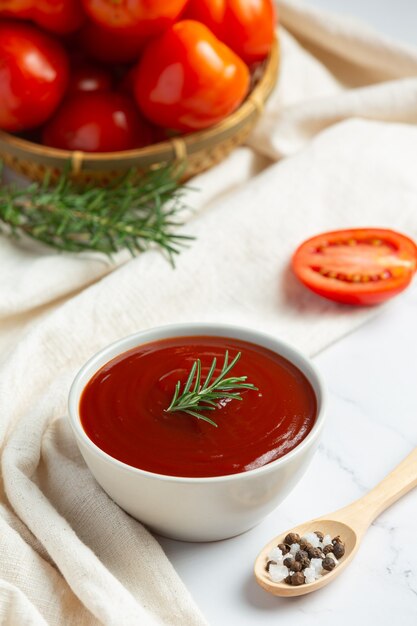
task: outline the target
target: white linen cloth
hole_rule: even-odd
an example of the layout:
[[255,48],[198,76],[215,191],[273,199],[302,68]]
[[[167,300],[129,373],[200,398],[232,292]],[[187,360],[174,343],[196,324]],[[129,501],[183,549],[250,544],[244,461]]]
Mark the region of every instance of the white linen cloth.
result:
[[417,239],[417,51],[391,42],[354,22],[336,19],[295,2],[280,2],[282,59],[280,81],[246,147],[236,150],[226,161],[192,182],[198,192],[189,192],[188,202],[198,209],[185,228],[198,238],[180,257],[174,271],[156,250],[131,259],[122,254],[115,265],[99,255],[70,256],[1,239],[0,243],[0,440],[2,448],[0,523],[0,623],[10,626],[37,625],[197,626],[206,623],[156,541],[143,526],[120,510],[97,486],[81,458],[66,420],[66,397],[75,372],[92,353],[113,340],[134,331],[169,322],[215,320],[248,325],[272,332],[313,354],[365,321],[376,309],[353,309],[322,300],[298,284],[287,267],[292,252],[303,239],[323,230],[362,225],[394,227]]

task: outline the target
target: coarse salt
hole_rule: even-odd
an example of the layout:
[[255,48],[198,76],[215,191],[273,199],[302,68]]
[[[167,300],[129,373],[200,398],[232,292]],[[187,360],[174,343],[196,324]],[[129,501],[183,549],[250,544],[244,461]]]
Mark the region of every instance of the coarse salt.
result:
[[314,548],[319,547],[321,542],[319,537],[313,532],[314,533],[309,533],[304,536],[304,539],[314,547]]
[[287,567],[282,565],[277,565],[271,564],[269,567],[269,574],[273,582],[278,582],[276,583],[283,581],[288,575],[289,571]]
[[310,566],[316,570],[317,572],[321,572],[322,568],[322,559],[320,558],[313,558],[312,560],[311,558]]
[[319,575],[316,569],[312,567],[304,568],[305,582],[308,583],[314,582],[315,579],[319,577]]
[[280,548],[276,547],[274,547],[271,551],[268,556],[268,559],[277,562],[282,562],[283,558],[283,554]]
[[[312,583],[332,571],[339,562],[333,551],[337,547],[341,559],[345,552],[345,544],[339,536],[332,540],[330,535],[324,535],[322,542],[315,532],[304,534],[299,543],[292,543],[293,539],[299,536],[295,533],[289,533],[284,540],[289,547],[289,551],[285,553],[278,547],[272,549],[265,567],[271,580],[276,583],[284,582],[290,585],[295,585]],[[331,546],[324,556],[322,548],[326,546]],[[305,551],[301,551],[300,543],[306,545]],[[314,554],[320,554],[322,557],[315,557]],[[312,556],[308,559],[307,554]]]

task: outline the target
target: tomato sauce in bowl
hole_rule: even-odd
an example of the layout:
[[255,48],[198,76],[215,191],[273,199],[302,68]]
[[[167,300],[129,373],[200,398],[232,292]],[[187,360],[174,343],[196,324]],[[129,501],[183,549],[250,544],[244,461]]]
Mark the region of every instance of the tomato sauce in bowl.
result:
[[[186,477],[207,477],[231,475],[258,468],[283,456],[295,448],[311,431],[317,416],[317,399],[311,384],[301,370],[288,360],[269,349],[242,340],[211,336],[192,336],[163,339],[145,343],[114,358],[97,371],[84,388],[79,405],[81,424],[89,439],[104,452],[130,466],[158,474]],[[233,400],[221,401],[215,411],[209,413],[219,426],[217,427],[182,412],[167,413],[177,381],[181,381],[182,388],[195,360],[200,358],[203,382],[215,356],[217,360],[216,375],[220,372],[227,349],[231,360],[240,351],[242,356],[229,375],[246,377],[258,390],[241,390],[242,401]]]

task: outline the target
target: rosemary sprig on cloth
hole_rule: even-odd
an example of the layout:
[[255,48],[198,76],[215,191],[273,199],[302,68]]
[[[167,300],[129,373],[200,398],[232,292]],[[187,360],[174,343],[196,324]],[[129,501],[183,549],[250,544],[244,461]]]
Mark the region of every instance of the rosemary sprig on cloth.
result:
[[214,411],[218,406],[220,401],[224,399],[242,400],[239,390],[245,389],[258,390],[254,385],[246,382],[247,376],[225,378],[241,357],[240,351],[229,364],[229,355],[226,351],[221,373],[210,383],[216,368],[216,358],[213,359],[210,369],[204,382],[201,381],[201,359],[194,361],[189,375],[181,394],[181,381],[177,382],[172,400],[165,412],[173,412],[180,411],[205,421],[216,427],[218,424],[202,413],[204,411]]
[[69,252],[94,251],[111,255],[126,248],[133,255],[146,250],[150,244],[155,244],[167,254],[170,262],[191,237],[174,233],[182,224],[178,216],[185,208],[181,200],[182,190],[176,169],[168,166],[143,174],[131,171],[106,187],[89,186],[81,189],[64,173],[53,187],[47,177],[43,183],[34,183],[22,190],[13,185],[0,186],[0,232],[16,237],[23,234],[56,249]]

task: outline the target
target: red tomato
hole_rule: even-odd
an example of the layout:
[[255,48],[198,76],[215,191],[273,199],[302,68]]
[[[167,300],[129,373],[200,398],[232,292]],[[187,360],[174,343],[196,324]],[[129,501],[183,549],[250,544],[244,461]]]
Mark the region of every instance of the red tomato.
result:
[[71,33],[80,28],[86,18],[81,2],[81,0],[34,0],[33,5],[33,20],[42,27],[48,30],[61,34]]
[[176,20],[186,5],[187,0],[82,0],[86,11],[92,19],[103,27],[118,30],[132,30],[143,36],[155,35],[163,31]]
[[93,23],[89,22],[82,29],[79,35],[79,42],[82,49],[92,58],[105,63],[126,63],[136,61],[144,47],[146,40],[138,34],[134,34],[108,30]]
[[33,5],[33,0],[0,0],[0,16],[14,17],[18,17],[24,19],[29,19],[30,15]]
[[43,144],[66,150],[77,150],[89,152],[110,152],[133,149],[147,145],[151,140],[150,132],[146,123],[141,120],[133,101],[124,95],[110,92],[104,93],[94,92],[74,95],[66,100],[52,119],[45,126],[43,134]]
[[348,304],[371,305],[380,303],[398,294],[408,286],[417,268],[417,246],[411,239],[394,231],[376,228],[361,228],[349,230],[341,230],[321,234],[306,241],[296,250],[292,260],[293,270],[301,282],[314,292],[329,299]]
[[30,19],[47,30],[61,34],[65,34],[73,32],[81,26],[86,17],[81,4],[81,0],[0,0],[0,16],[3,15],[11,16],[22,19]]
[[34,27],[21,23],[5,21],[0,23],[0,128],[13,132],[29,129],[41,124],[47,120],[57,107],[67,87],[68,79],[68,63],[66,55],[60,44],[51,37],[41,32]]
[[137,71],[137,65],[128,69],[121,78],[121,79],[118,85],[118,91],[126,94],[130,97],[134,98],[135,75]]
[[149,43],[144,52],[135,75],[135,97],[145,116],[157,125],[168,128],[187,131],[205,128],[218,122],[237,108],[247,94],[249,83],[249,72],[247,67],[237,55],[221,42],[203,25],[195,21],[185,20],[176,23],[161,36]]
[[81,92],[97,92],[110,91],[112,87],[112,77],[106,70],[99,65],[85,62],[74,66],[71,70],[68,91],[68,93],[73,94]]
[[213,33],[239,55],[248,64],[262,60],[268,55],[274,38],[275,12],[272,0],[190,0],[186,10],[186,17],[197,20],[208,26]]

